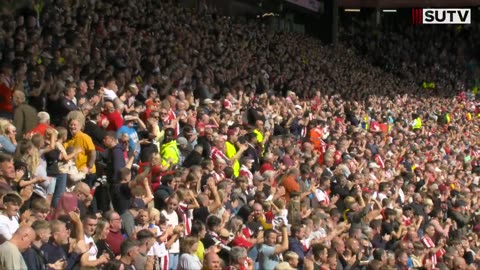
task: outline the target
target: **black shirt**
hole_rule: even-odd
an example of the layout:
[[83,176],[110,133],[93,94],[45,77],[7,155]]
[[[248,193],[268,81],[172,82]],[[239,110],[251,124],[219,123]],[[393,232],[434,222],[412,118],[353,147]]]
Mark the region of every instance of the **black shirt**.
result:
[[114,184],[112,187],[111,193],[112,199],[113,209],[121,215],[126,211],[128,210],[132,197],[131,191],[129,185],[128,187],[128,183],[122,183],[118,184]]
[[48,177],[49,176],[55,176],[59,174],[58,161],[58,160],[60,156],[60,151],[56,149],[55,149],[48,152],[44,153],[44,157],[46,161],[47,167],[46,169]]

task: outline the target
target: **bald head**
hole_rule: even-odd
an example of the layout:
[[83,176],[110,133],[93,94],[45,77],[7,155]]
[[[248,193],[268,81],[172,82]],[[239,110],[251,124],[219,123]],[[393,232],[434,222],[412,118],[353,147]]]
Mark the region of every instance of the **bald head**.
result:
[[218,270],[222,269],[221,264],[220,257],[214,252],[209,252],[205,254],[204,263],[204,269],[213,270]]
[[75,187],[74,191],[76,194],[79,200],[83,201],[87,200],[91,196],[90,194],[90,190],[89,186],[85,183],[81,182],[79,182]]
[[30,247],[32,242],[35,240],[35,236],[36,236],[35,232],[30,226],[26,225],[21,225],[17,230],[12,237],[13,238],[9,241],[18,248],[21,252],[24,251]]

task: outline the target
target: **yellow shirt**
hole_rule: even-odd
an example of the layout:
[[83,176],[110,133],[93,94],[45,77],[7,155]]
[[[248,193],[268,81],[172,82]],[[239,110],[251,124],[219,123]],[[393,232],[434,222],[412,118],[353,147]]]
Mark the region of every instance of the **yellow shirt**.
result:
[[[231,159],[237,154],[237,151],[234,145],[228,141],[226,141],[225,144],[225,153],[228,158]],[[237,159],[234,163],[233,168],[234,176],[237,177],[238,177],[240,168],[240,165]]]
[[[88,167],[88,157],[91,151],[96,151],[92,140],[90,136],[80,131],[77,134],[64,144],[65,149],[72,147],[77,148],[82,150],[82,152],[78,154],[75,160],[75,163],[78,169],[82,169],[84,167]],[[92,168],[92,173],[96,172],[95,162]]]
[[205,249],[203,244],[202,241],[198,241],[198,247],[195,253],[195,257],[196,255],[202,263],[204,259],[204,257]]
[[162,144],[160,153],[162,158],[162,166],[167,167],[168,163],[168,161],[170,161],[172,165],[178,164],[180,159],[179,153],[179,149],[178,149],[176,140],[175,140],[170,141],[170,142]]

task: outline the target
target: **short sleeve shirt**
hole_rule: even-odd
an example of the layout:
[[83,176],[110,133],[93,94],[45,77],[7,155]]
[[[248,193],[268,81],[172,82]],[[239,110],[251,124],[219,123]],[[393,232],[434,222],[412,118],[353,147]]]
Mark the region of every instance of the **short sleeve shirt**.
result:
[[[91,151],[95,151],[95,147],[92,140],[90,136],[80,131],[73,137],[73,138],[65,143],[65,149],[66,149],[71,146],[84,150],[82,152],[78,154],[77,158],[75,159],[75,163],[78,169],[89,166],[88,165],[88,156]],[[95,173],[96,169],[94,164],[92,171],[93,169],[93,173]]]
[[260,269],[264,270],[273,269],[276,267],[276,266],[280,261],[278,254],[275,254],[275,248],[276,247],[263,244],[262,244],[259,249],[259,257]]

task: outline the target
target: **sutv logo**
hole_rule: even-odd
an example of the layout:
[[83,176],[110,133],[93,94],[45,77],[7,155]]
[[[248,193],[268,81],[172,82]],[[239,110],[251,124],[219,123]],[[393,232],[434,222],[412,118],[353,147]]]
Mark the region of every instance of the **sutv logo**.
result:
[[471,9],[412,9],[412,23],[415,24],[471,24]]

